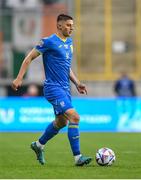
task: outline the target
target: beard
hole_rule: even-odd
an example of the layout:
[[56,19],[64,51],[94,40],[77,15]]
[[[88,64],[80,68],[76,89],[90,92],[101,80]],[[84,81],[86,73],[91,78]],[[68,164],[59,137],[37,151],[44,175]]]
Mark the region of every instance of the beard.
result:
[[72,33],[73,32],[65,32],[62,34],[66,37],[70,37]]

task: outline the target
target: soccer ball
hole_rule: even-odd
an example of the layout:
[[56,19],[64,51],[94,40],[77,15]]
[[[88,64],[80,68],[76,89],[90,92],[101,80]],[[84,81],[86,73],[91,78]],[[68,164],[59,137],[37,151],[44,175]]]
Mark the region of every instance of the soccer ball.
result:
[[113,164],[116,159],[114,151],[109,148],[104,147],[104,148],[99,149],[96,153],[96,161],[98,165],[105,166],[109,166]]

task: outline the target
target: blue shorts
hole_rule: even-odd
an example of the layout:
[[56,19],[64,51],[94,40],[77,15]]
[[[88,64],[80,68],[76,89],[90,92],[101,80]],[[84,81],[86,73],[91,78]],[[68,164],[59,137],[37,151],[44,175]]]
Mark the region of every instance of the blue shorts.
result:
[[63,114],[67,111],[66,110],[73,108],[71,100],[71,95],[69,90],[67,91],[66,89],[66,91],[63,89],[59,87],[60,88],[56,87],[45,87],[44,85],[44,95],[45,97],[52,105],[53,106],[55,115],[58,115]]
[[55,115],[58,115],[63,114],[67,111],[66,110],[73,108],[71,101],[71,97],[67,95],[65,96],[64,97],[53,100],[49,100],[49,101],[52,105],[53,106]]

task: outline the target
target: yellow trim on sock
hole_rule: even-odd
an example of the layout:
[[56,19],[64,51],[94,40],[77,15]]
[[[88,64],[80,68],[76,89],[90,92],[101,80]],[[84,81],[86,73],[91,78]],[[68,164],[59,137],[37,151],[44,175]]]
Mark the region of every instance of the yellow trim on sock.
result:
[[67,127],[72,128],[78,128],[78,125],[70,125]]

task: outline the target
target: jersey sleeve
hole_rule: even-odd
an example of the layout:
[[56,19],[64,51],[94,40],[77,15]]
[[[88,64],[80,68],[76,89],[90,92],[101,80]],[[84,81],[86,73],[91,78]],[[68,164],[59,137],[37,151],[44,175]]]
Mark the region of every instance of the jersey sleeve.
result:
[[49,47],[49,43],[47,37],[46,39],[44,38],[42,39],[41,39],[37,45],[36,44],[35,48],[38,52],[42,54],[46,51],[47,51]]

